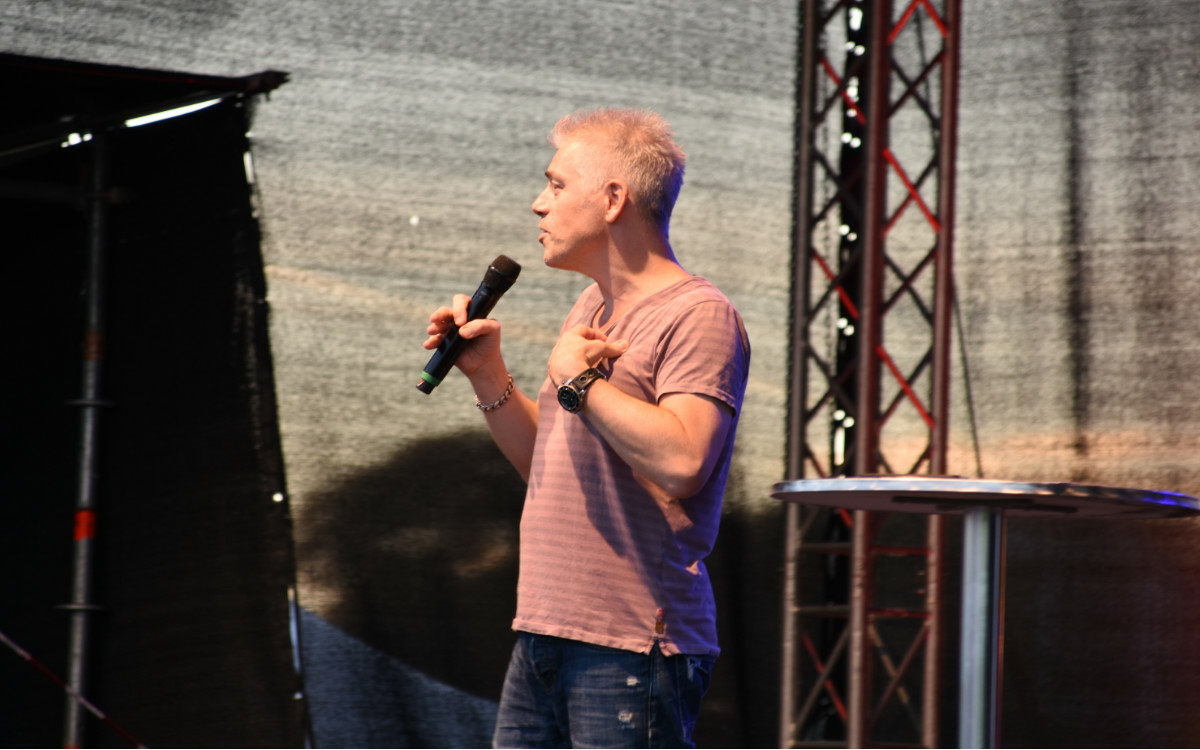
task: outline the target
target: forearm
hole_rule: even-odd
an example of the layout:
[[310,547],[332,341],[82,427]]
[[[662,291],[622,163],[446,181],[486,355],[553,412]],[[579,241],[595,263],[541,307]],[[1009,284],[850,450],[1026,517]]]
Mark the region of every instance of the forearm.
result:
[[510,376],[502,365],[497,368],[484,368],[468,376],[478,400],[487,407],[484,412],[486,423],[496,445],[524,479],[528,481],[536,436],[538,407],[536,402],[524,394],[514,383],[511,393],[505,398]]
[[686,498],[698,493],[707,481],[720,455],[731,421],[732,410],[709,397],[692,394],[669,394],[658,404],[647,403],[624,393],[606,381],[597,381],[589,390],[581,414],[615,452],[638,474],[677,498]]
[[[579,417],[587,420],[613,450],[638,474],[676,498],[691,497],[704,486],[719,458],[733,421],[734,409],[714,398],[692,393],[669,393],[653,404],[631,396],[602,378],[588,387]],[[564,332],[551,354],[548,371],[554,383],[562,383],[602,361],[622,357],[630,345],[626,339],[609,343],[604,333],[580,324]]]

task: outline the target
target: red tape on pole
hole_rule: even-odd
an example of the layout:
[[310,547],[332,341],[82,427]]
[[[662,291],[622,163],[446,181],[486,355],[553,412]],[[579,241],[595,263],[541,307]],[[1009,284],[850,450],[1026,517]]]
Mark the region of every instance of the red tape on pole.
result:
[[96,536],[96,511],[92,509],[80,509],[75,512],[74,539],[77,542],[87,539],[94,539]]

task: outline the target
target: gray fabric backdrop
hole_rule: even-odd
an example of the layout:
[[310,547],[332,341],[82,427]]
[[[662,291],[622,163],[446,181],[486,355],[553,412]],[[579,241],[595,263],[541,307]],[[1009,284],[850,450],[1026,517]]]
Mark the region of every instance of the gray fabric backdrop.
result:
[[[580,107],[615,104],[655,107],[673,123],[691,160],[672,235],[683,264],[723,288],[745,316],[755,356],[739,440],[725,554],[726,687],[715,686],[710,742],[772,743],[781,532],[768,488],[782,477],[796,16],[796,2],[488,0],[257,0],[196,3],[183,0],[11,0],[0,9],[0,48],[18,53],[226,75],[282,68],[293,77],[258,109],[252,136],[263,228],[282,436],[296,529],[301,605],[335,635],[411,664],[454,692],[494,699],[495,687],[434,650],[504,660],[518,489],[480,437],[468,387],[454,378],[428,397],[416,392],[425,317],[454,292],[472,290],[488,261],[502,252],[524,264],[521,280],[498,306],[513,374],[529,389],[539,380],[561,316],[583,282],[542,267],[530,207],[551,154],[544,134],[559,116]],[[1196,195],[1200,185],[1200,16],[1191,0],[970,0],[965,3],[957,226],[957,278],[984,475],[997,478],[1087,481],[1199,493],[1200,325],[1191,307],[1200,289]],[[1128,527],[1105,524],[1011,524],[1006,733],[1014,744],[1196,744],[1200,723],[1186,701],[1199,690],[1196,523],[1154,522]],[[956,359],[952,472],[976,474],[963,373]],[[329,734],[336,744],[400,744],[394,736]],[[314,717],[333,693],[311,685]],[[440,632],[462,635],[451,643],[424,644]]]

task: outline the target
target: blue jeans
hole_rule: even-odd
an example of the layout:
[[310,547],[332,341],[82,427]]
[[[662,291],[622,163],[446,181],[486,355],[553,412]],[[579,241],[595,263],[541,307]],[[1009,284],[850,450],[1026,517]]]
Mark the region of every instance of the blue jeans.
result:
[[580,642],[520,632],[511,659],[502,694],[493,743],[496,748],[564,748],[568,747],[647,748],[694,747],[692,735],[703,695],[708,689],[714,657],[682,655],[665,657],[656,645],[648,655]]

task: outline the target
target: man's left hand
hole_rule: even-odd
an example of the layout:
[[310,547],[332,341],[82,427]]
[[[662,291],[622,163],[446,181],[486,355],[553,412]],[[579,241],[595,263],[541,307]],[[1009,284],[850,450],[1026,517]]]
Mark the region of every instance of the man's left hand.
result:
[[553,383],[560,385],[591,367],[595,367],[604,360],[617,358],[628,349],[628,341],[623,339],[611,343],[602,331],[580,324],[564,332],[551,353],[548,364],[548,375]]

